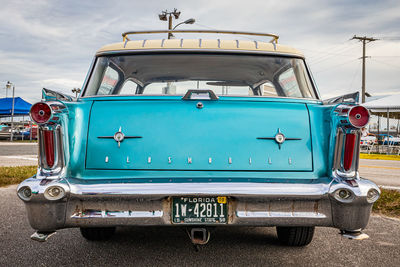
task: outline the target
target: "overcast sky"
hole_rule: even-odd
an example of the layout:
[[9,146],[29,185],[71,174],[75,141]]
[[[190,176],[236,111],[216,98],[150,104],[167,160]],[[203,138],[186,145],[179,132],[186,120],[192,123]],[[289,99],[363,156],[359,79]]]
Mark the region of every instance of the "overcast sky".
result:
[[305,0],[298,1],[256,0],[239,1],[235,0],[159,1],[140,1],[136,0],[122,1],[72,1],[40,0],[18,1],[0,0],[0,98],[5,96],[5,84],[9,80],[16,85],[16,94],[31,102],[40,100],[41,88],[45,87],[73,94],[69,91],[75,87],[81,87],[95,52],[103,45],[121,41],[121,32],[135,30],[166,29],[167,23],[157,18],[161,10],[177,8],[182,12],[181,17],[176,23],[192,17],[196,19],[196,25],[182,25],[181,29],[208,29],[237,30],[276,33],[280,35],[280,43],[289,45],[299,49],[305,54],[323,98],[361,90],[361,64],[362,44],[355,40],[349,40],[354,35],[375,37],[381,40],[367,44],[367,91],[373,95],[400,93],[400,0],[337,1]]

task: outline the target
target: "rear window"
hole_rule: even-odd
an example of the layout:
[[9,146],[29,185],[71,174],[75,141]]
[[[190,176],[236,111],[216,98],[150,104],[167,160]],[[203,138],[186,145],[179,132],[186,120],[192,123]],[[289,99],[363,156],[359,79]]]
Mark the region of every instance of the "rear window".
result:
[[272,96],[306,98],[316,98],[303,59],[260,55],[202,54],[184,54],[167,54],[104,56],[98,58],[83,96],[108,95],[183,95],[189,90],[211,90],[218,95],[247,96]]

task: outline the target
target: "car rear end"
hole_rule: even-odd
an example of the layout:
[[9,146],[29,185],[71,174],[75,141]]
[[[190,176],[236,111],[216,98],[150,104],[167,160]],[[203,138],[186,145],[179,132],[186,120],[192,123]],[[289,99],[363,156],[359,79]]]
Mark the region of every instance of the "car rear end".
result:
[[379,189],[371,182],[361,179],[358,174],[358,154],[361,128],[368,122],[369,113],[353,103],[324,103],[320,100],[302,56],[283,46],[245,42],[202,41],[194,50],[194,40],[162,40],[158,42],[131,42],[103,49],[97,55],[82,95],[77,101],[56,100],[39,103],[33,106],[31,116],[39,125],[40,164],[37,175],[23,182],[18,188],[18,195],[25,201],[31,226],[42,234],[69,227],[92,228],[107,228],[128,225],[208,226],[212,225],[247,226],[277,226],[282,237],[297,226],[308,231],[315,226],[330,226],[346,231],[358,231],[366,227],[373,202],[379,197]]

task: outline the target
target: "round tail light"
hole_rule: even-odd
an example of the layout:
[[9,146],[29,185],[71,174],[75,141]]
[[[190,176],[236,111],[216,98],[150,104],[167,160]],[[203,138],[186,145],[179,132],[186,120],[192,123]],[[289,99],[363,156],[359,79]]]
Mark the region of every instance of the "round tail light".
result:
[[367,125],[369,121],[370,117],[369,110],[362,106],[355,106],[349,110],[348,115],[349,120],[352,126],[357,128],[361,128]]
[[48,104],[41,102],[40,102],[33,105],[30,110],[30,115],[33,121],[39,124],[42,124],[47,122],[50,120],[52,113],[50,106]]

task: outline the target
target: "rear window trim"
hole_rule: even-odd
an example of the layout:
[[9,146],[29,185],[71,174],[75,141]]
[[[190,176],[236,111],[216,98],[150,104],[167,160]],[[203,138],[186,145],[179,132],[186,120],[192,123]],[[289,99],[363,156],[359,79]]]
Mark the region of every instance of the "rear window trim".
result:
[[[179,53],[186,54],[200,54],[217,55],[221,54],[236,55],[240,54],[251,55],[263,55],[275,57],[283,57],[301,59],[303,62],[308,76],[311,82],[312,89],[315,96],[315,98],[294,98],[297,99],[302,99],[321,100],[320,95],[316,87],[315,82],[312,76],[304,56],[297,55],[295,54],[275,52],[266,51],[236,50],[213,50],[185,49],[186,50],[178,49],[155,49],[153,50],[122,50],[101,52],[96,54],[95,59],[90,69],[90,73],[87,78],[83,87],[84,89],[82,93],[80,98],[85,98],[98,97],[100,96],[85,96],[87,89],[88,84],[91,78],[98,59],[101,57],[110,56],[133,55],[137,54],[146,55],[169,54],[175,54]],[[112,97],[115,95],[104,95],[100,97]],[[278,97],[285,99],[292,97]],[[267,97],[265,96],[256,96],[259,97]],[[125,96],[132,96],[130,95],[122,95]],[[255,97],[253,96],[245,96],[248,97]]]

